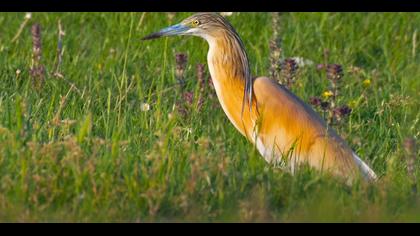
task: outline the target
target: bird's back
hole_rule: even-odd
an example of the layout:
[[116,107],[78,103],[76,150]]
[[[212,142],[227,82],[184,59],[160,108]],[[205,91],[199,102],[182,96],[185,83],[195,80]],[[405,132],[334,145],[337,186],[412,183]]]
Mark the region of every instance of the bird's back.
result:
[[282,86],[270,79],[265,77],[259,77],[254,80],[254,92],[259,114],[258,129],[257,133],[258,139],[254,140],[258,149],[268,162],[277,161],[282,158],[287,160],[293,170],[297,164],[307,163],[311,166],[321,170],[326,170],[334,174],[348,178],[353,177],[358,173],[358,164],[353,152],[339,135],[335,131],[328,127],[321,117],[310,107],[292,93]]

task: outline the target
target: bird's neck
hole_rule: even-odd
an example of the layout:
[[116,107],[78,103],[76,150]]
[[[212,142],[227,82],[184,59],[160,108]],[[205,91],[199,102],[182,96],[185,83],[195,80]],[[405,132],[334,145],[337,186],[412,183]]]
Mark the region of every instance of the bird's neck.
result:
[[239,39],[233,36],[224,36],[226,37],[208,38],[209,48],[208,57],[207,57],[209,69],[216,92],[220,103],[225,113],[236,128],[245,136],[250,138],[250,127],[252,127],[255,120],[255,114],[251,114],[253,110],[249,108],[249,104],[244,98],[247,80],[250,80],[250,75],[247,56]]

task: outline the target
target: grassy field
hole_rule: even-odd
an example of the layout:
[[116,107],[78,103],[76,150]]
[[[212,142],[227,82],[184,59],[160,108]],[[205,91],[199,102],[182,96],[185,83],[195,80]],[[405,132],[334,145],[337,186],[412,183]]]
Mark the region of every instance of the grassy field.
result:
[[[25,13],[0,13],[0,173],[0,222],[41,221],[113,221],[205,221],[346,222],[393,222],[420,221],[420,197],[416,190],[419,186],[419,152],[407,144],[406,138],[418,140],[420,133],[419,111],[420,83],[420,13],[285,13],[281,15],[278,31],[282,39],[282,58],[299,57],[312,61],[312,65],[300,66],[292,91],[307,102],[312,96],[321,96],[328,88],[329,81],[316,65],[327,62],[341,64],[344,72],[337,102],[351,106],[353,112],[335,127],[352,147],[380,176],[380,180],[372,185],[357,183],[350,187],[332,178],[309,169],[303,169],[293,176],[267,164],[249,142],[236,131],[223,112],[211,87],[199,85],[196,64],[206,64],[207,43],[199,38],[185,37],[166,38],[153,41],[141,41],[140,37],[181,20],[191,14],[138,13],[35,13],[24,22]],[[254,75],[268,75],[270,66],[270,40],[273,34],[272,17],[269,13],[235,13],[228,17],[244,41]],[[33,41],[30,27],[36,23],[41,25],[42,60],[33,62]],[[176,53],[185,53],[188,58],[185,70],[185,87],[182,92],[176,78]],[[59,21],[65,34],[61,36],[62,49],[60,63],[57,51]],[[39,67],[30,73],[32,64]]]

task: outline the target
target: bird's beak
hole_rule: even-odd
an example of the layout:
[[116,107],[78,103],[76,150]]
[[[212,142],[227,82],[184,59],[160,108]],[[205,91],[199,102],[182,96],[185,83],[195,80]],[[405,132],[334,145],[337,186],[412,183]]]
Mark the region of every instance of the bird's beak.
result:
[[141,39],[144,40],[148,40],[157,38],[165,36],[180,35],[185,34],[190,28],[187,26],[181,23],[163,29],[158,32],[153,33],[146,36]]

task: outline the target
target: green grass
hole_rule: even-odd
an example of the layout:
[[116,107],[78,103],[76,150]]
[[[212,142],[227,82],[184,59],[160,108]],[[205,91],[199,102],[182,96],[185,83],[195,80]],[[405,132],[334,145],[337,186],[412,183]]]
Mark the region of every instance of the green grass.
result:
[[[207,43],[199,38],[183,37],[166,38],[153,41],[140,41],[140,37],[183,19],[190,13],[177,13],[171,23],[165,13],[35,13],[15,43],[11,42],[24,18],[24,13],[1,13],[0,18],[0,190],[0,221],[244,221],[309,222],[340,221],[349,222],[380,221],[391,222],[420,221],[420,196],[411,189],[420,182],[414,181],[407,173],[403,142],[406,137],[419,137],[420,57],[420,13],[286,13],[281,16],[280,30],[283,40],[283,57],[302,57],[314,61],[315,65],[300,68],[297,84],[291,89],[307,102],[310,96],[320,95],[328,87],[325,75],[316,71],[316,64],[323,62],[323,50],[329,48],[330,62],[342,64],[346,69],[341,88],[340,104],[353,104],[353,112],[337,129],[353,148],[382,178],[374,186],[357,183],[349,187],[332,178],[305,168],[294,176],[268,165],[230,123],[218,103],[213,90],[209,89],[202,110],[192,109],[183,118],[172,108],[181,101],[175,77],[175,53],[183,52],[188,55],[186,90],[199,92],[195,69],[196,63],[206,63]],[[254,75],[269,75],[269,41],[272,36],[271,17],[268,13],[239,13],[228,17],[245,43]],[[29,27],[35,22],[40,23],[42,30],[42,62],[47,70],[44,86],[39,89],[35,87],[29,72],[32,55],[32,40]],[[65,33],[63,59],[60,69],[64,78],[53,77],[57,51],[57,23],[60,18]],[[361,67],[365,74],[362,79],[346,71],[351,66]],[[142,103],[150,104],[150,111],[141,111]],[[361,83],[365,79],[371,79],[371,86],[367,88]]]

